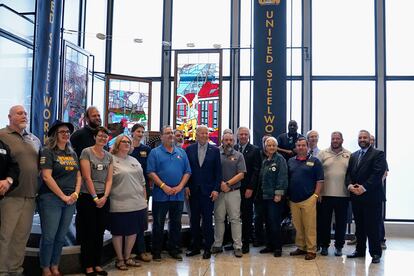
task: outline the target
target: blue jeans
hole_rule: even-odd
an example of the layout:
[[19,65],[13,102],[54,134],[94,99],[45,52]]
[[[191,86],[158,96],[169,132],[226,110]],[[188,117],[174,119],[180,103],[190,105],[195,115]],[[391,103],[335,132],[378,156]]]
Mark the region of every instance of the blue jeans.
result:
[[166,217],[167,211],[169,214],[169,227],[168,246],[168,250],[172,253],[176,253],[180,247],[181,235],[181,219],[183,208],[183,201],[169,201],[163,202],[157,201],[153,201],[152,206],[153,223],[152,236],[152,253],[160,254],[162,250],[163,241],[164,225]]
[[264,199],[263,201],[265,221],[266,225],[266,246],[273,250],[282,250],[281,224],[281,216],[283,209],[283,200],[277,203],[272,200],[274,199]]
[[42,236],[41,235],[39,256],[40,262],[40,266],[44,268],[58,265],[60,259],[62,248],[65,242],[65,237],[72,220],[75,209],[75,204],[67,205],[53,193],[47,193],[45,194],[41,194],[38,198],[38,205],[41,224]]

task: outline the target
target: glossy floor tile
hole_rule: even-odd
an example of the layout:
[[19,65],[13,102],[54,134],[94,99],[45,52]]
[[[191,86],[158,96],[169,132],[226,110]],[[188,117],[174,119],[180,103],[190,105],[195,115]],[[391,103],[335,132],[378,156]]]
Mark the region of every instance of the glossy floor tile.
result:
[[[113,276],[123,275],[169,276],[200,275],[206,276],[261,275],[348,275],[373,275],[377,276],[384,275],[414,275],[414,239],[402,238],[390,238],[387,242],[388,249],[384,250],[382,259],[380,264],[371,264],[371,259],[368,253],[366,258],[351,259],[347,259],[345,255],[341,257],[335,257],[333,253],[334,249],[332,245],[329,249],[329,256],[322,256],[318,255],[316,259],[311,261],[304,261],[303,256],[293,257],[289,256],[289,252],[294,250],[295,246],[287,246],[283,247],[283,254],[281,258],[276,258],[269,254],[259,254],[260,248],[251,248],[250,254],[246,254],[241,258],[234,257],[232,251],[228,251],[214,256],[209,260],[202,260],[201,255],[189,258],[187,257],[181,262],[169,258],[167,254],[163,254],[163,258],[161,262],[142,263],[141,267],[122,272],[116,269],[113,262],[104,267]],[[343,250],[344,254],[348,254],[354,251],[354,246],[347,246]]]

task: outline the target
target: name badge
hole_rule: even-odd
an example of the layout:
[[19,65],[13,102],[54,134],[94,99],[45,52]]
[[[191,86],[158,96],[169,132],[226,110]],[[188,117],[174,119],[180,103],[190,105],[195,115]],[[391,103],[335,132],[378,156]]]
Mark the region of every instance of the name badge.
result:
[[308,161],[307,163],[306,161],[306,165],[312,167],[314,166],[314,162],[312,162]]
[[140,151],[140,157],[147,157],[147,152],[145,151]]
[[97,170],[100,171],[102,171],[104,168],[103,164],[98,164],[97,166]]
[[0,149],[0,154],[6,155],[7,153],[5,149]]

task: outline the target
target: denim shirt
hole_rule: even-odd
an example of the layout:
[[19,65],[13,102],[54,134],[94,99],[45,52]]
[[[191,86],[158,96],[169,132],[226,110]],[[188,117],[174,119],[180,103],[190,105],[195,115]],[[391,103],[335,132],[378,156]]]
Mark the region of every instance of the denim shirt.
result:
[[276,195],[285,195],[288,185],[287,165],[285,160],[281,154],[275,153],[272,158],[273,159],[268,160],[267,158],[262,161],[262,167],[261,167],[259,183],[261,184],[261,188],[263,195],[263,199],[272,199]]

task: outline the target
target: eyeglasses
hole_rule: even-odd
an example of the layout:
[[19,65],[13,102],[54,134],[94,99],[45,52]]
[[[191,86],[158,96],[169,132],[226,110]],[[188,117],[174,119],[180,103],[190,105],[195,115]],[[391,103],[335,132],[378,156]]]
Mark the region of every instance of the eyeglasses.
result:
[[122,140],[119,142],[124,143],[131,144],[131,142],[127,140]]
[[70,131],[68,130],[64,131],[63,129],[62,131],[58,131],[57,133],[62,134],[70,134]]

